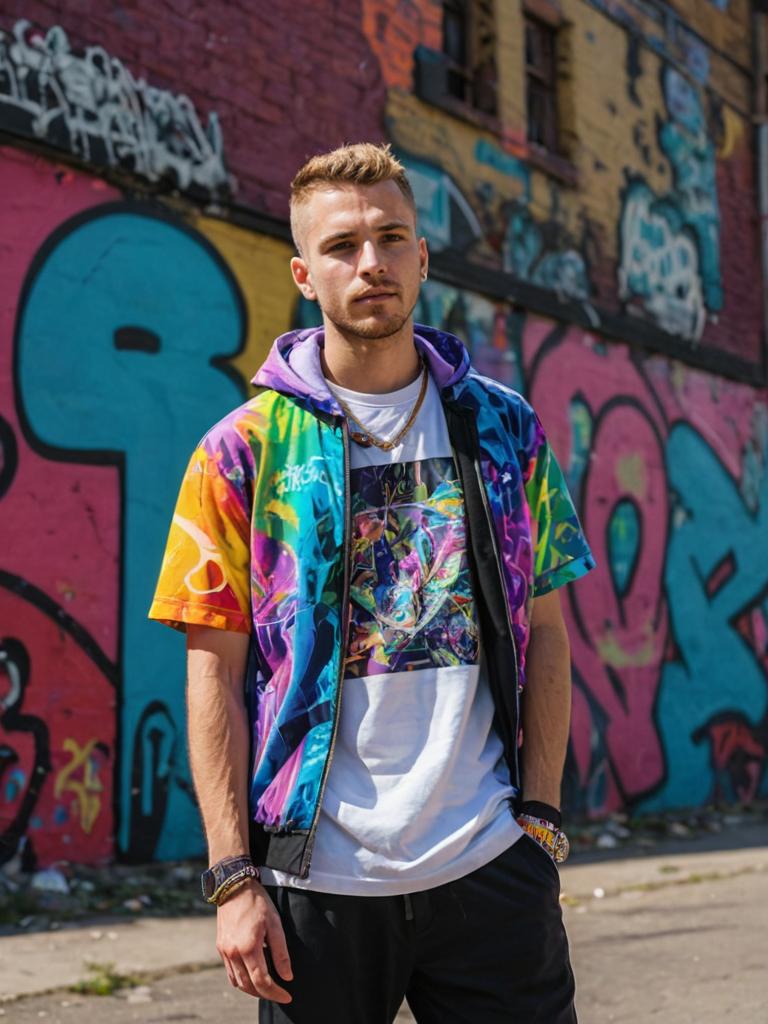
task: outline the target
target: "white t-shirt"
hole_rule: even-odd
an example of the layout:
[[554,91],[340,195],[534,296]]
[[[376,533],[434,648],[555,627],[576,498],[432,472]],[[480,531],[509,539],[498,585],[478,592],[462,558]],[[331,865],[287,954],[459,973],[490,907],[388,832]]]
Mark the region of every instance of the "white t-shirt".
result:
[[[522,835],[508,803],[513,792],[501,742],[493,726],[494,709],[489,686],[480,668],[479,634],[465,547],[464,505],[439,394],[431,378],[422,408],[402,444],[391,452],[352,443],[351,479],[353,520],[350,633],[336,744],[324,794],[308,879],[263,868],[264,882],[338,894],[391,895],[423,890],[460,878],[495,858]],[[366,395],[328,384],[355,416],[357,423],[381,439],[395,436],[410,414],[422,386],[420,378],[407,387],[390,394]]]

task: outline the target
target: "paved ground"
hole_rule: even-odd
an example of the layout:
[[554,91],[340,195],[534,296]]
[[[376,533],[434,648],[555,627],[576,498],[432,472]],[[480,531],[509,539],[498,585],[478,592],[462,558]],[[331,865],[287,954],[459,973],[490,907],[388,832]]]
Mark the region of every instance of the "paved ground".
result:
[[[750,831],[739,849],[716,850],[711,840],[681,844],[653,857],[607,856],[574,862],[563,869],[564,906],[577,978],[580,1021],[585,1024],[715,1024],[737,1019],[740,1024],[768,1024],[768,914],[768,828],[764,825]],[[107,997],[80,996],[64,991],[30,996],[0,1005],[0,1019],[21,1023],[44,1020],[52,1024],[114,1024],[198,1021],[232,1024],[255,1024],[255,1001],[231,989],[212,952],[212,920],[200,917],[112,922],[0,939],[0,992],[7,997],[68,985],[86,975],[85,960],[112,961],[118,973],[148,972],[147,983]],[[413,1020],[404,1009],[397,1024]]]

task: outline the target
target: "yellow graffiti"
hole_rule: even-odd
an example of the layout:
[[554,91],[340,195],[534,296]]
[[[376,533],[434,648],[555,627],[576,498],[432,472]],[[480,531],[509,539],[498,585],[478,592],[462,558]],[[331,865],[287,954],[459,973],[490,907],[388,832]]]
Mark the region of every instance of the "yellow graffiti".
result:
[[658,650],[657,639],[653,625],[647,622],[636,630],[632,641],[624,642],[609,626],[601,636],[597,637],[596,647],[600,657],[605,664],[617,669],[638,668],[653,664],[658,658]]
[[729,159],[740,142],[743,134],[744,120],[728,106],[723,104],[723,134],[718,149],[718,157],[723,160]]
[[[103,790],[103,785],[99,778],[91,756],[94,747],[98,741],[97,738],[90,739],[82,748],[72,737],[63,742],[63,750],[73,756],[70,762],[58,773],[55,784],[54,795],[58,798],[65,792],[72,792],[75,796],[74,804],[79,812],[81,828],[89,835],[100,813],[101,799],[99,795]],[[82,779],[70,778],[74,773],[82,768]]]
[[639,500],[645,499],[647,488],[647,479],[645,462],[642,454],[637,453],[621,457],[618,461],[616,468],[616,474],[619,485],[625,491]]
[[247,329],[243,351],[234,358],[230,364],[245,383],[249,382],[264,361],[274,338],[290,329],[293,311],[299,296],[290,273],[289,262],[294,250],[288,242],[255,233],[242,227],[210,217],[198,216],[191,222],[215,247],[234,275],[241,290],[246,307]]

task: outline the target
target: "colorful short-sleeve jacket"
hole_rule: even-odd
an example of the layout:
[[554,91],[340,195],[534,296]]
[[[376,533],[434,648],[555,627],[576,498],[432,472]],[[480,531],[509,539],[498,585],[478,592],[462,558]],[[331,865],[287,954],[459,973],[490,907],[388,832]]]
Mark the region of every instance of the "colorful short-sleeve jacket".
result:
[[[253,382],[263,390],[211,428],[193,454],[182,482],[150,617],[182,630],[190,623],[243,632],[250,636],[245,692],[251,728],[250,814],[252,853],[259,863],[306,877],[322,794],[332,755],[345,653],[350,527],[349,439],[343,414],[325,385],[319,358],[322,329],[283,334]],[[488,670],[513,784],[518,786],[517,745],[520,691],[523,685],[532,599],[586,573],[594,564],[561,472],[536,413],[518,393],[473,371],[464,345],[450,334],[416,324],[415,341],[439,387],[464,495],[470,560]]]

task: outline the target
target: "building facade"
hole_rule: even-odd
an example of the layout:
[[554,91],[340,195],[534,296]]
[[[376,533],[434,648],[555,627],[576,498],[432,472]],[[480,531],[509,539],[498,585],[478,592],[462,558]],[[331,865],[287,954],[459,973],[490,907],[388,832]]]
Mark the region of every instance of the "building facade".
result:
[[765,28],[759,5],[740,0],[318,0],[308,4],[134,0],[111,8],[86,1],[0,0],[0,806],[0,863],[24,844],[33,861],[173,858],[201,852],[202,841],[185,751],[183,640],[145,620],[178,482],[191,448],[212,421],[248,396],[250,379],[277,333],[318,320],[318,309],[300,302],[288,274],[287,183],[305,157],[346,141],[389,140],[409,171],[433,260],[416,319],[450,329],[467,341],[476,365],[526,394],[539,412],[566,473],[599,566],[563,600],[572,639],[574,700],[565,794],[570,813],[594,817],[753,799],[768,792],[768,422],[762,225],[766,223]]

